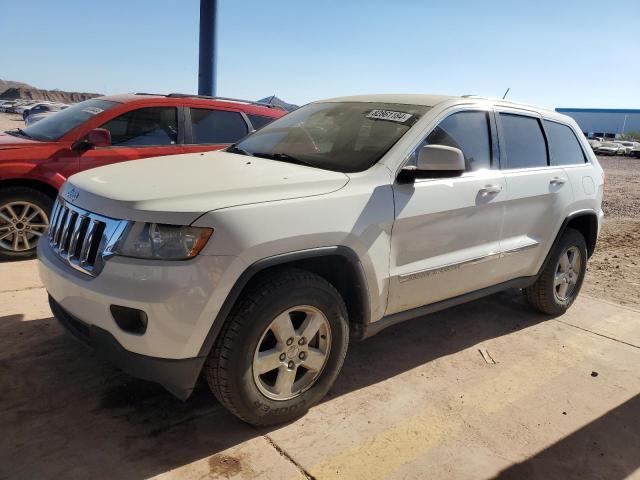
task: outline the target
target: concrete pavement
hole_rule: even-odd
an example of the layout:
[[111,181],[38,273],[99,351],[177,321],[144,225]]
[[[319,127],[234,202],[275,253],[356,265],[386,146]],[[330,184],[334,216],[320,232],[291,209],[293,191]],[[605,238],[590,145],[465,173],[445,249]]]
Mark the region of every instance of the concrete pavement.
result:
[[178,402],[159,386],[127,377],[64,334],[52,317],[33,262],[0,263],[0,478],[269,478],[419,479],[430,478],[640,478],[640,312],[582,295],[566,315],[554,319],[530,312],[517,292],[507,292],[394,327],[364,342],[352,344],[341,376],[326,399],[297,422],[272,429],[255,429],[235,419],[216,403],[203,384],[187,402]]

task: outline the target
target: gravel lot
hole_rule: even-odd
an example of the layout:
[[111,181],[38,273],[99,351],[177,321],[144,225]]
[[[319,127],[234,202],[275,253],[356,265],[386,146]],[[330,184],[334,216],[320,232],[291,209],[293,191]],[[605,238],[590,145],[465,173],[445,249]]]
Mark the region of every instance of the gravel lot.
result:
[[12,114],[0,112],[0,131],[3,131],[11,129],[20,128],[24,128],[24,123],[21,116],[16,114]]
[[588,265],[588,272],[583,289],[585,293],[618,303],[636,307],[640,306],[640,159],[624,157],[598,157],[606,175],[603,207],[605,214],[605,219],[596,250]]

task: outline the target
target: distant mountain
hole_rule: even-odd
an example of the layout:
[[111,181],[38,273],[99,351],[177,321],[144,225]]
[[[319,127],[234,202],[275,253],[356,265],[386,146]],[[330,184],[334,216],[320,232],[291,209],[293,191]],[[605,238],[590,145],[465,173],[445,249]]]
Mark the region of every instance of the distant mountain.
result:
[[26,84],[26,83],[13,81],[0,79],[0,94],[4,92],[6,90],[10,88],[35,88],[30,85]]
[[97,93],[73,92],[68,92],[60,90],[42,90],[26,84],[19,82],[0,80],[0,99],[18,99],[43,100],[70,104],[80,102],[95,97],[102,95]]
[[271,105],[275,105],[285,109],[287,111],[291,111],[296,110],[300,106],[292,104],[286,102],[274,95],[269,97],[258,100],[258,102],[262,103],[266,103]]

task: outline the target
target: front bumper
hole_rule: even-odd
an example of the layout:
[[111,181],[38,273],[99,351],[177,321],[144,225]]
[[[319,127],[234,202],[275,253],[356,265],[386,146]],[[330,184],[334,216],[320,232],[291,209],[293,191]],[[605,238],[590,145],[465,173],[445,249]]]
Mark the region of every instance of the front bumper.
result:
[[206,357],[200,357],[177,360],[151,357],[130,352],[123,348],[111,333],[101,328],[86,323],[76,318],[61,307],[59,303],[49,296],[49,304],[54,315],[65,329],[84,344],[94,349],[99,356],[109,361],[128,374],[138,378],[159,383],[179,399],[186,400],[192,392]]
[[[38,245],[38,262],[40,277],[51,298],[51,307],[55,315],[68,330],[131,375],[159,383],[180,398],[186,398],[192,389],[208,352],[201,352],[202,346],[210,331],[217,314],[235,280],[244,267],[238,257],[200,255],[191,260],[176,262],[113,257],[106,262],[102,271],[94,277],[76,270],[60,259],[43,236]],[[141,310],[147,317],[146,329],[142,334],[123,330],[116,321],[111,310],[112,306]]]
[[[172,359],[192,358],[198,356],[203,343],[222,304],[241,268],[237,257],[209,256],[199,255],[192,260],[182,261],[172,261],[144,260],[120,257],[112,257],[106,262],[102,271],[95,277],[79,272],[60,259],[43,236],[38,245],[39,273],[44,286],[52,297],[70,314],[84,322],[110,332],[126,350],[147,356]],[[144,334],[137,334],[120,329],[111,312],[111,306],[120,306],[144,311],[149,321]]]

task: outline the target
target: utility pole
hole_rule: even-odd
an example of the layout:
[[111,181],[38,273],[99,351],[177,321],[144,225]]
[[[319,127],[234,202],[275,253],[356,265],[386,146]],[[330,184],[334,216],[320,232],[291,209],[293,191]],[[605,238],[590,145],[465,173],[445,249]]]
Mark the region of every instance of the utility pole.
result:
[[217,0],[200,0],[200,20],[199,43],[199,63],[198,86],[198,95],[216,96],[216,80],[217,44],[216,40],[217,34]]

